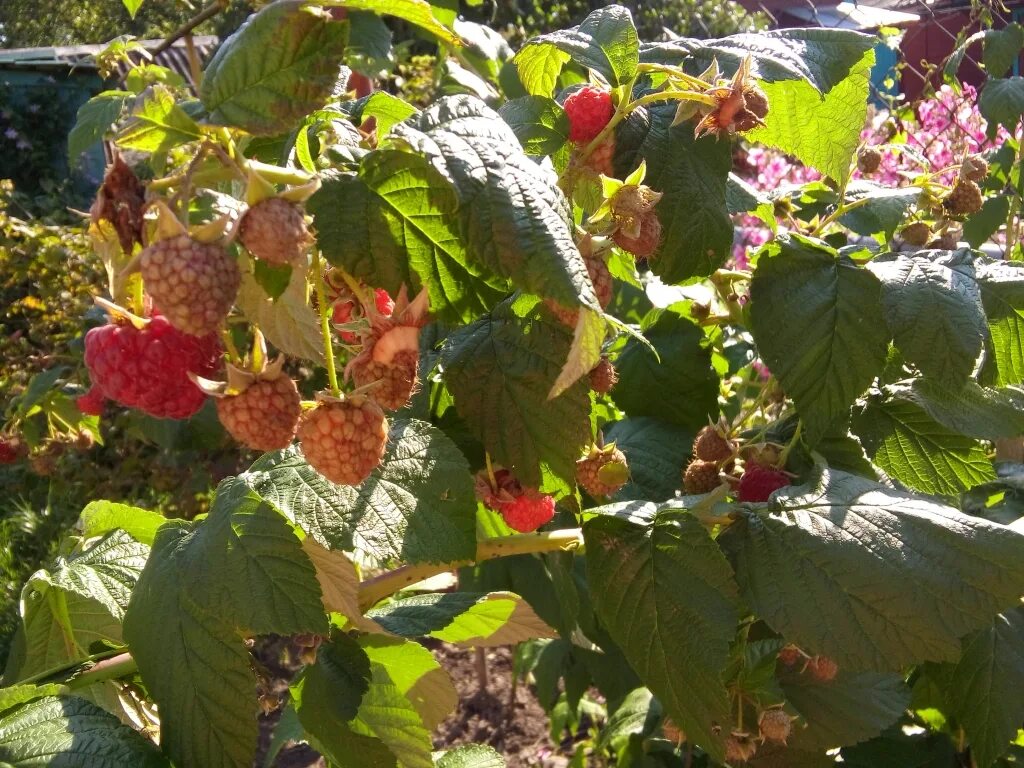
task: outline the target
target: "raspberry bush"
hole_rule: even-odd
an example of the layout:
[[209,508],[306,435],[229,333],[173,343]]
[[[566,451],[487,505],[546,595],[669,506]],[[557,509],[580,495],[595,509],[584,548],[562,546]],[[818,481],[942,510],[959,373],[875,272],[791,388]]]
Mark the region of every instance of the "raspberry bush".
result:
[[[958,245],[953,231],[1003,233],[1007,257],[1017,256],[1019,144],[1008,136],[998,151],[924,171],[896,190],[877,183],[889,155],[861,143],[874,38],[844,30],[796,29],[710,40],[639,41],[628,10],[609,5],[574,28],[533,37],[514,54],[488,31],[415,0],[276,0],[253,15],[209,60],[195,89],[144,64],[129,79],[136,92],[103,92],[81,111],[78,134],[107,135],[149,168],[114,162],[92,214],[89,234],[110,281],[94,287],[107,323],[85,337],[89,389],[72,424],[125,407],[181,419],[210,399],[238,448],[270,449],[246,470],[219,483],[208,516],[185,522],[107,500],[90,502],[58,559],[24,585],[21,623],[0,688],[0,763],[248,768],[257,757],[258,713],[278,723],[274,742],[306,741],[333,766],[496,766],[502,757],[479,745],[434,754],[429,734],[457,703],[454,686],[418,639],[475,647],[520,644],[519,672],[531,675],[559,727],[601,722],[589,753],[614,765],[891,765],[874,757],[933,751],[955,764],[985,766],[1014,757],[1024,710],[1024,553],[1017,465],[998,461],[1024,433],[1024,267]],[[420,109],[366,85],[366,30],[383,30],[379,10],[419,27],[462,72],[457,88]],[[809,169],[796,189],[756,190],[731,173],[738,149],[784,151]],[[980,110],[1012,135],[1020,119],[1019,78],[1000,78],[1007,41],[994,35]],[[286,693],[269,691],[252,651],[269,636],[287,636],[301,668]],[[19,433],[34,412],[25,398],[0,435],[3,463],[26,461]],[[761,222],[765,240],[733,264],[734,215]],[[440,594],[413,587],[427,578],[458,569],[460,589]],[[920,247],[930,234],[953,241],[949,249]],[[33,449],[41,472],[52,455]]]

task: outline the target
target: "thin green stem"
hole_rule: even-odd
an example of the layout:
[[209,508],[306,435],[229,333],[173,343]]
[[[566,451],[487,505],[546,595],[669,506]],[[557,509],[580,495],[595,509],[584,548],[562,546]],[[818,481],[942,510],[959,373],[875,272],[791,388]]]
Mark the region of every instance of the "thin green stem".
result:
[[811,233],[812,236],[817,235],[830,225],[843,216],[851,211],[868,204],[873,200],[870,196],[863,197],[850,203],[845,203],[845,184],[840,193],[840,202],[838,203],[835,211],[821,220]]
[[330,322],[330,313],[326,297],[325,280],[321,264],[319,250],[314,248],[312,252],[312,264],[313,276],[318,303],[327,374],[332,396],[339,397],[341,392],[338,382],[333,350]]
[[800,439],[803,425],[802,420],[798,420],[794,433],[792,438],[780,454],[778,462],[778,467],[785,467],[789,455],[791,451]]
[[476,557],[471,560],[434,564],[406,565],[362,582],[359,591],[359,604],[362,610],[366,610],[382,600],[409,586],[434,576],[476,563],[512,555],[574,550],[583,546],[582,529],[566,529],[554,531],[512,535],[485,539],[478,542]]
[[[1016,233],[1017,229],[1017,218],[1021,192],[1019,183],[1016,194],[1009,196],[1009,201],[1005,235],[1006,243],[1003,259],[1010,260],[1013,248],[1017,241]],[[1022,149],[1024,149],[1024,132],[1018,132],[1017,147],[1014,155],[1014,159],[1010,169],[1011,173],[1014,163],[1021,170],[1022,166]]]
[[125,653],[123,649],[111,649],[93,654],[74,661],[65,663],[45,670],[16,682],[20,685],[35,684],[48,679],[79,668],[87,664],[117,657]]

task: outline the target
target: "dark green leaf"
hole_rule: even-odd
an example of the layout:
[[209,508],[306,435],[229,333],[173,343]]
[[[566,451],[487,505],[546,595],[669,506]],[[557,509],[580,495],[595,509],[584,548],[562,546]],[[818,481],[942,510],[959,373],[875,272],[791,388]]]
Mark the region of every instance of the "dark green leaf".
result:
[[854,744],[874,736],[899,719],[910,703],[910,691],[900,676],[875,672],[841,673],[828,683],[816,681],[810,673],[792,673],[781,676],[780,683],[787,700],[803,717],[807,725],[806,729],[798,727],[792,740],[793,746],[799,749],[827,749]]
[[80,107],[78,111],[75,125],[68,134],[68,158],[73,165],[82,153],[104,137],[106,133],[119,118],[126,104],[134,99],[134,95],[124,91],[109,90],[101,92]]
[[[628,84],[636,73],[639,52],[637,33],[629,10],[622,6],[613,5],[593,11],[579,26],[530,38],[515,58],[523,84],[531,94],[550,96],[555,80],[565,60],[546,49],[554,48],[566,54],[579,65],[597,71],[613,86]],[[552,63],[561,60],[557,67]]]
[[858,234],[868,236],[882,233],[890,236],[903,221],[910,210],[918,202],[922,191],[916,187],[889,188],[864,180],[855,180],[848,185],[846,193],[847,204],[856,202],[858,206],[840,218],[842,224]]
[[1007,78],[990,78],[983,84],[978,104],[981,114],[989,122],[989,132],[994,132],[998,124],[1005,126],[1011,132],[1016,130],[1017,124],[1024,112],[1024,77],[1014,76]]
[[454,214],[459,202],[449,182],[423,157],[405,152],[390,150],[371,153],[360,166],[359,176],[325,173],[323,186],[310,200],[307,207],[314,217],[319,240],[326,259],[354,276],[396,295],[403,284],[412,288],[427,284],[432,311],[447,319],[467,321],[479,316],[501,296],[496,287],[502,283],[469,259],[466,248],[455,227]]
[[613,392],[616,403],[631,417],[649,416],[675,426],[695,432],[718,416],[719,379],[711,364],[711,351],[703,346],[704,334],[698,325],[672,312],[664,312],[651,327],[643,332],[660,357],[660,362],[651,350],[634,338],[628,341],[616,363],[620,379]]
[[474,485],[465,458],[445,434],[429,424],[413,420],[394,420],[391,425],[388,447],[380,465],[362,485],[355,487],[332,485],[309,466],[295,448],[263,456],[241,477],[257,494],[285,514],[322,545],[330,549],[357,550],[382,563],[444,562],[471,559],[476,552]]
[[525,485],[536,488],[544,481],[552,490],[569,488],[574,482],[576,461],[590,437],[589,418],[590,400],[586,383],[581,380],[551,401],[547,397],[568,354],[571,341],[569,330],[560,325],[518,318],[508,304],[502,304],[489,315],[450,335],[442,350],[441,363],[446,383],[455,399],[457,410],[497,463],[509,468]]
[[973,759],[980,768],[985,768],[1005,753],[1024,719],[1024,609],[1018,606],[996,617],[991,626],[965,638],[963,644],[963,654],[953,670],[948,682],[947,697],[953,714],[967,733]]
[[242,636],[263,633],[327,633],[317,576],[290,524],[239,479],[232,478],[220,483],[210,516],[198,526],[170,522],[159,531],[151,556],[132,595],[123,630],[147,689],[160,709],[162,747],[181,768],[238,768],[251,765],[256,747],[256,681]]
[[436,758],[435,763],[436,768],[504,768],[505,762],[501,755],[490,746],[479,744],[468,744],[445,751],[441,756]]
[[986,332],[986,321],[976,280],[972,257],[968,251],[919,251],[913,254],[892,254],[871,260],[868,268],[883,282],[882,301],[888,327],[905,359],[916,366],[924,375],[955,389],[963,386],[972,374],[982,349]]
[[1010,196],[1003,194],[986,198],[980,211],[970,215],[963,225],[963,239],[973,248],[979,248],[987,241],[1005,224],[1009,212]]
[[955,660],[960,655],[960,637],[988,625],[995,614],[1016,603],[1024,585],[1024,537],[1004,527],[964,515],[947,506],[902,493],[857,476],[825,469],[810,484],[777,493],[770,503],[754,506],[718,539],[732,556],[742,593],[754,612],[784,637],[809,652],[832,656],[842,671],[869,670],[888,671],[925,660]]
[[630,480],[614,497],[616,501],[640,500],[660,502],[673,497],[680,486],[683,469],[687,464],[696,430],[686,429],[648,417],[624,419],[605,429],[606,442],[613,442],[626,456],[630,470]]
[[991,29],[985,31],[983,55],[983,62],[989,78],[1003,77],[1012,65],[1018,62],[1024,42],[1024,29],[1017,22],[1011,22],[1001,29]]
[[[371,77],[377,77],[390,72],[396,62],[392,47],[392,32],[381,18],[373,13],[358,11],[350,11],[346,17],[349,23],[349,39],[344,62],[355,71]],[[391,96],[385,92],[378,91],[377,94]]]
[[1024,390],[1014,387],[995,389],[983,387],[971,380],[958,390],[949,389],[935,382],[922,379],[914,379],[907,385],[904,381],[888,389],[891,397],[912,402],[927,412],[930,417],[947,428],[962,435],[978,439],[991,440],[1003,437],[1014,437],[1024,434]]
[[754,337],[762,358],[793,400],[806,427],[805,434],[813,443],[844,419],[853,400],[863,392],[884,366],[888,339],[880,298],[881,286],[876,276],[839,257],[824,244],[795,235],[779,239],[762,249],[752,283],[750,308]]
[[253,15],[221,45],[205,70],[200,95],[213,123],[238,127],[256,135],[275,135],[293,128],[310,112],[324,105],[332,93],[339,78],[348,31],[347,23],[333,21],[326,12],[301,0],[278,0]]
[[859,745],[842,749],[842,765],[847,768],[948,768],[957,764],[957,750],[947,735],[942,733],[918,732],[924,729],[917,729],[908,733],[908,729],[895,726],[881,736]]
[[726,202],[727,181],[732,164],[731,144],[708,137],[695,140],[692,122],[671,127],[675,114],[675,105],[661,105],[649,111],[650,123],[638,153],[647,163],[646,184],[664,195],[655,209],[662,227],[662,241],[656,255],[650,262],[650,268],[667,283],[679,283],[696,276],[705,277],[722,265],[730,253],[734,233]]
[[460,225],[468,255],[481,267],[510,280],[533,294],[549,297],[570,308],[583,304],[597,308],[596,298],[583,261],[572,237],[570,210],[553,171],[525,155],[512,129],[481,100],[468,96],[446,96],[416,118],[394,128],[392,134],[429,158],[432,164],[454,185],[459,201]]
[[170,768],[169,763],[154,744],[107,712],[88,701],[75,697],[48,697],[27,704],[0,719],[0,764],[14,768],[34,768],[39,765],[63,768]]
[[527,96],[506,102],[499,110],[499,114],[512,129],[522,145],[525,152],[530,155],[551,155],[563,146],[568,139],[569,129],[568,119],[562,107],[548,96]]
[[877,42],[877,37],[848,30],[812,27],[779,30],[757,33],[742,33],[715,40],[678,39],[665,43],[645,44],[640,60],[647,62],[678,64],[685,58],[692,58],[699,67],[707,66],[715,58],[727,72],[733,72],[748,55],[752,58],[753,66],[759,77],[769,82],[785,80],[805,80],[822,93],[827,93],[848,77]]
[[603,515],[590,519],[584,526],[587,567],[596,613],[633,667],[663,705],[668,715],[698,744],[719,758],[724,750],[721,736],[713,732],[712,724],[730,723],[729,703],[721,676],[728,660],[729,644],[734,636],[737,619],[735,586],[729,565],[702,525],[683,510],[645,505],[651,516],[643,519]]
[[650,732],[661,715],[661,706],[653,697],[650,690],[644,687],[639,687],[630,692],[619,706],[610,714],[607,722],[600,732],[599,746],[610,747],[614,749],[633,734],[644,734]]

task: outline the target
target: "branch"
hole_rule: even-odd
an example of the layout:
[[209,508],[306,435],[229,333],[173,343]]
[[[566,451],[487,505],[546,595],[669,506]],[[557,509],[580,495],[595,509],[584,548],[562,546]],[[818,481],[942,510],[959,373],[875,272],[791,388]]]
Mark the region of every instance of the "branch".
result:
[[195,28],[204,22],[226,9],[228,4],[228,0],[215,0],[210,5],[205,8],[196,15],[173,32],[158,45],[152,52],[154,56],[168,49],[178,40],[187,35]]
[[486,539],[478,542],[476,559],[445,563],[406,565],[362,582],[359,591],[359,608],[364,611],[382,600],[407,587],[431,577],[476,563],[511,555],[574,550],[582,546],[583,542],[581,529],[569,529],[538,533],[522,534]]

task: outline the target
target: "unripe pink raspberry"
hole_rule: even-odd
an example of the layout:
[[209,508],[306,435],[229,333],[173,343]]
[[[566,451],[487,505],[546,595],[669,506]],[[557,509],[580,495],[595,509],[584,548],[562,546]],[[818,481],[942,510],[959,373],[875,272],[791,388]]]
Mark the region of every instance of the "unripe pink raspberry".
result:
[[353,486],[361,484],[380,463],[386,448],[388,433],[388,423],[380,407],[370,398],[357,397],[338,402],[322,402],[315,408],[304,413],[298,426],[298,436],[303,454],[310,465],[328,480],[336,484]]

